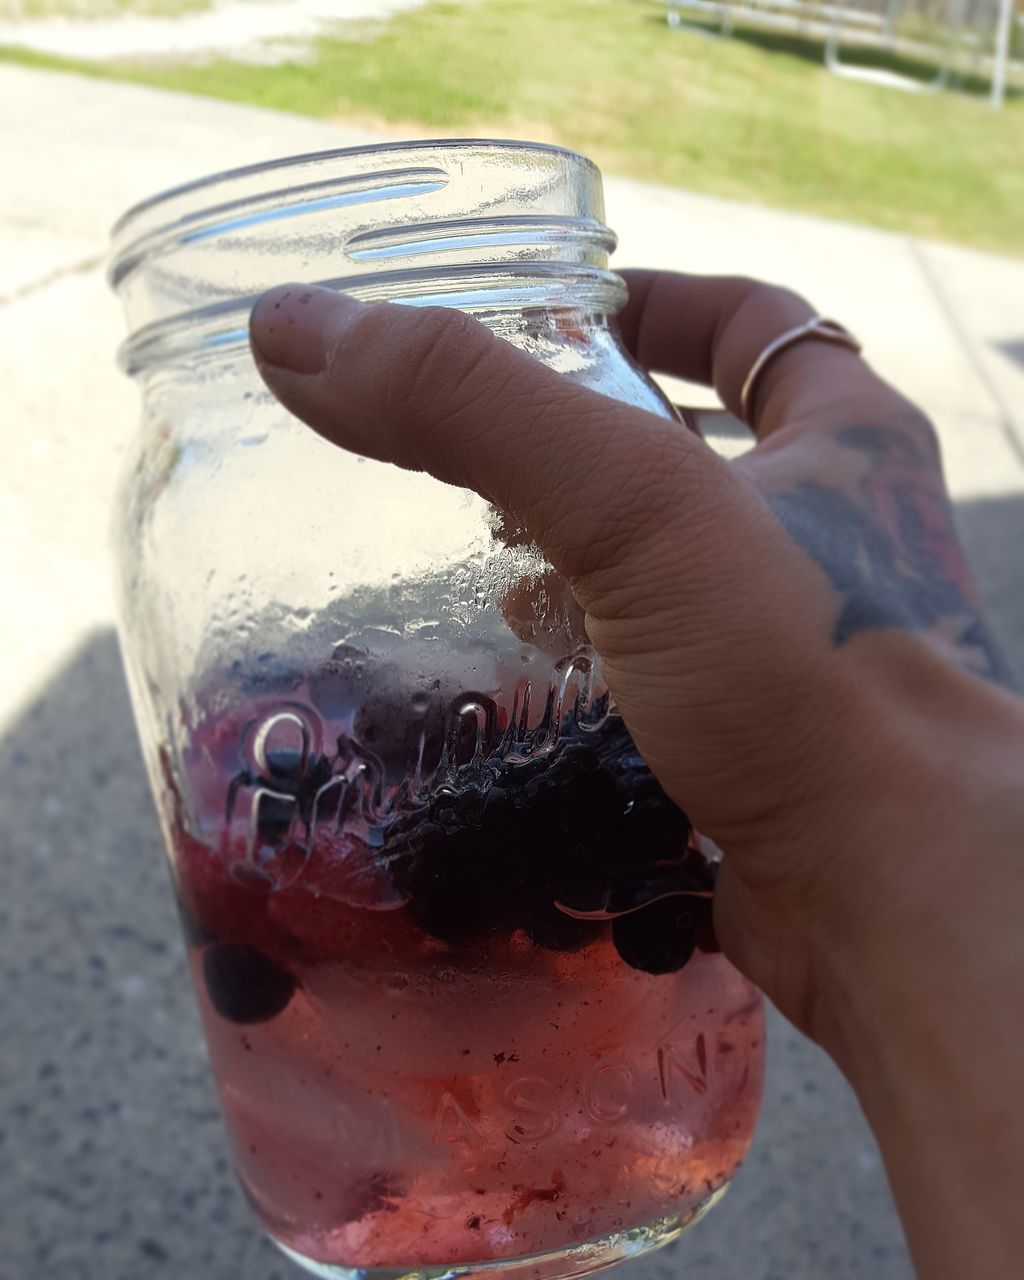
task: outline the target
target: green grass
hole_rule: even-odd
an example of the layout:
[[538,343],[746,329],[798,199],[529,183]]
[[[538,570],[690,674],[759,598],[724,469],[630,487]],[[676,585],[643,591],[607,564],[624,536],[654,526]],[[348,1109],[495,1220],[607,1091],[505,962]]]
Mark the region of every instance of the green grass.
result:
[[[320,40],[313,62],[266,67],[223,60],[201,65],[123,64],[78,70],[318,116],[397,125],[411,132],[499,133],[557,141],[590,154],[607,170],[743,200],[808,211],[1024,255],[1024,96],[1016,92],[1002,112],[992,112],[981,91],[912,95],[840,79],[823,70],[821,44],[747,29],[722,42],[667,28],[662,11],[645,0],[436,0],[354,40]],[[52,59],[16,57],[53,66]]]

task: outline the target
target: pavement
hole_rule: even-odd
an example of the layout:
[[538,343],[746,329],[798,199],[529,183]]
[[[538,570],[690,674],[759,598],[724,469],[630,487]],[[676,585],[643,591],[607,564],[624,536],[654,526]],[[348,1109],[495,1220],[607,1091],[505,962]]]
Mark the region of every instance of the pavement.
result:
[[[0,447],[0,577],[6,596],[0,695],[0,1280],[284,1280],[294,1272],[260,1237],[233,1183],[182,957],[114,640],[107,540],[113,485],[139,408],[134,390],[112,363],[123,324],[101,274],[108,227],[126,205],[161,188],[213,170],[299,151],[371,141],[380,136],[288,115],[0,65],[0,384],[5,388]],[[620,264],[757,274],[792,285],[859,333],[874,364],[926,408],[938,425],[961,528],[998,632],[1018,673],[1024,665],[1024,263],[854,227],[608,178],[608,219],[621,236]],[[849,1089],[822,1054],[773,1016],[764,1114],[752,1154],[724,1203],[674,1248],[629,1265],[623,1280],[911,1280],[877,1151]]]
[[114,14],[105,19],[93,16],[18,18],[0,22],[0,46],[10,45],[60,57],[101,61],[130,57],[187,60],[215,55],[259,63],[299,61],[311,56],[317,37],[358,34],[359,26],[379,24],[403,10],[415,7],[421,0],[212,0],[207,7],[192,12],[157,15]]

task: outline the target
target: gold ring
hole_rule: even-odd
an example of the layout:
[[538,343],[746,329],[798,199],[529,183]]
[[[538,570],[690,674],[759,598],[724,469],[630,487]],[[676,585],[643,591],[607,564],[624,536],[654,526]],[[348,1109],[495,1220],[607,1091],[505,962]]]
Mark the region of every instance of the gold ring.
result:
[[844,346],[858,354],[862,351],[861,343],[845,327],[834,321],[817,315],[806,322],[787,331],[769,343],[761,352],[750,369],[740,393],[740,407],[743,421],[752,426],[750,410],[751,398],[758,380],[770,362],[784,350],[806,339],[817,339]]

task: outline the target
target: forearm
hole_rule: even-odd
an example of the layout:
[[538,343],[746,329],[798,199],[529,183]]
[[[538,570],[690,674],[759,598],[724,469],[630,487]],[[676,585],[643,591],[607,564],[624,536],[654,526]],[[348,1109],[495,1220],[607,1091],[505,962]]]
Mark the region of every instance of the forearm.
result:
[[[881,907],[886,916],[877,947],[838,983],[828,1045],[853,1085],[880,1144],[919,1280],[1018,1280],[1024,1272],[1024,731],[1007,739],[1002,763],[992,760],[988,794],[973,801],[986,810],[982,823],[974,815],[927,851],[932,877],[917,875],[911,897]],[[907,946],[882,945],[882,933],[897,921]],[[988,837],[972,843],[964,832],[972,827]],[[895,876],[894,894],[902,894],[902,876]]]
[[[973,993],[967,980],[962,991],[955,991],[955,975],[935,976],[930,990],[921,990],[917,1010],[903,1010],[900,1027],[890,1032],[874,1027],[875,1039],[851,1077],[879,1143],[920,1280],[1019,1280],[1024,1264],[1024,1122],[1021,1084],[1024,1079],[1024,1054],[1020,1049],[1021,1002],[996,991]],[[1024,990],[1024,968],[1021,964],[1016,990]],[[993,976],[979,973],[973,979],[979,986]]]

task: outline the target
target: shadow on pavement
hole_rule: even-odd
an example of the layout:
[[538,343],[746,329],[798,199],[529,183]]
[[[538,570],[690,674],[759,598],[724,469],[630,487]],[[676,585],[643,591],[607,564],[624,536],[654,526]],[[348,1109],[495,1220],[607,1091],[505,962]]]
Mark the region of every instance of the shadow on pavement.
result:
[[[259,1235],[233,1183],[187,977],[157,832],[113,634],[105,631],[86,643],[0,742],[0,1084],[0,1202],[16,1230],[4,1233],[0,1280],[44,1274],[57,1280],[238,1280],[285,1280],[293,1273]],[[910,1274],[873,1144],[847,1088],[820,1053],[775,1019],[765,1111],[751,1160],[725,1203],[672,1252],[631,1265],[631,1280],[666,1280],[689,1263],[718,1280],[785,1275],[790,1280],[819,1280],[824,1257],[837,1280],[869,1273],[877,1280],[909,1280]],[[1024,674],[1024,497],[962,504],[957,517],[1010,663]]]
[[1024,368],[1024,336],[1022,338],[993,343],[995,349],[1022,368]]
[[73,658],[0,743],[0,1198],[7,1226],[0,1258],[0,1280],[46,1275],[59,1280],[238,1280],[284,1280],[292,1271],[254,1228],[229,1169],[150,801],[113,632],[95,635]]
[[1024,689],[1024,495],[961,502],[956,508],[957,523],[997,637],[1016,677],[1018,688]]

